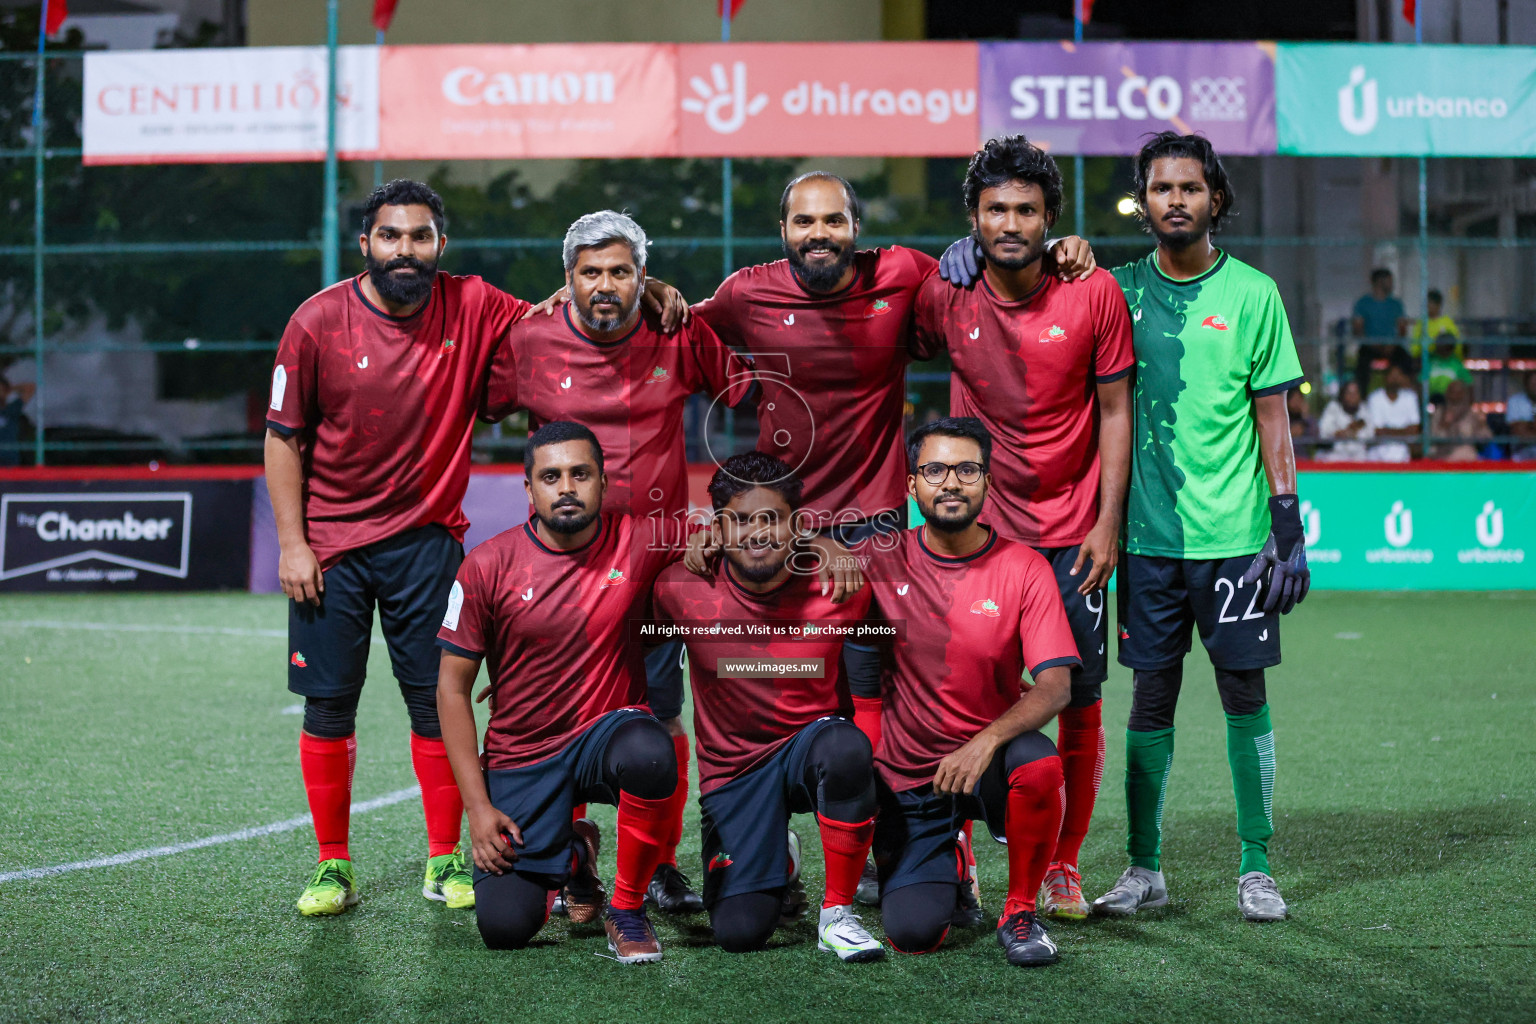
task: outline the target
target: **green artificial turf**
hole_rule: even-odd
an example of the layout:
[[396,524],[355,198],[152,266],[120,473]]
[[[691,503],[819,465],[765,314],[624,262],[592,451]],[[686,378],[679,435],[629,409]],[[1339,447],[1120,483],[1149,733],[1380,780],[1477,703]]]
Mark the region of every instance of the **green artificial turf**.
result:
[[[932,1021],[1536,1021],[1536,805],[1536,594],[1370,594],[1316,593],[1284,623],[1285,664],[1269,674],[1279,762],[1272,864],[1294,914],[1285,924],[1246,924],[1234,907],[1238,855],[1219,701],[1199,645],[1189,662],[1165,822],[1164,863],[1173,903],[1132,920],[1053,925],[1062,963],[1036,972],[1007,967],[989,930],[954,935],[938,954],[847,966],[816,950],[810,921],[781,931],[769,952],[735,957],[712,949],[704,919],[658,919],[665,962],[626,968],[608,959],[601,931],[553,920],[535,948],[511,954],[484,950],[469,912],[452,912],[419,896],[425,849],[419,801],[409,800],[353,817],[352,846],[364,900],[339,919],[301,920],[291,905],[313,864],[313,835],[303,828],[113,867],[0,883],[0,1020],[9,1021]],[[0,598],[0,873],[193,840],[293,818],[306,810],[297,764],[298,699],[286,692],[282,599],[244,595],[9,597]],[[405,715],[377,642],[360,716],[356,801],[412,786]],[[1124,866],[1122,768],[1130,673],[1116,666],[1104,692],[1109,751],[1105,785],[1081,862],[1090,899],[1107,888]],[[996,912],[1007,878],[1003,848],[977,840],[984,905]],[[811,821],[799,819],[811,895],[820,891],[820,848]],[[681,861],[698,878],[696,807],[691,809]],[[612,875],[612,809],[593,807],[607,838],[604,875]],[[134,631],[81,628],[89,623],[149,627]]]

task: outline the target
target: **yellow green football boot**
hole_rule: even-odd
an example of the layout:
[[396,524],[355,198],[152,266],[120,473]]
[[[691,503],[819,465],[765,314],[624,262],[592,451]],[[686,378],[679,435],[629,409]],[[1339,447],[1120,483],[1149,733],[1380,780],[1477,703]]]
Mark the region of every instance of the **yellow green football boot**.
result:
[[467,909],[475,907],[475,896],[472,876],[467,867],[462,848],[457,845],[452,853],[428,858],[422,893],[428,899],[443,902],[451,909]]
[[339,859],[330,859],[319,862],[314,874],[296,904],[300,913],[305,916],[332,915],[339,914],[359,901],[353,867],[349,860]]

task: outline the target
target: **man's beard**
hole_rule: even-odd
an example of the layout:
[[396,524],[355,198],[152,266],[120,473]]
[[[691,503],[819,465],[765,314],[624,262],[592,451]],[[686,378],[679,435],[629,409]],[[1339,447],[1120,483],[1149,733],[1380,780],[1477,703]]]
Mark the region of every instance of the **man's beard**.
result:
[[[371,247],[364,260],[370,279],[378,293],[387,301],[395,305],[408,306],[419,304],[429,295],[437,270],[437,260],[427,263],[411,256],[398,256],[386,262],[378,261],[372,256]],[[399,268],[409,268],[415,272],[408,275],[392,273]]]
[[[785,242],[783,246],[786,257],[794,274],[805,288],[813,292],[828,292],[834,290],[847,270],[853,263],[855,252],[852,245],[840,247],[829,240],[807,240],[795,249]],[[813,249],[824,248],[835,256],[829,263],[811,264],[806,259],[806,254]]]
[[1181,226],[1171,228],[1165,227],[1161,221],[1149,222],[1153,234],[1159,244],[1171,249],[1180,249],[1199,242],[1207,236],[1211,229],[1211,221],[1209,217],[1202,217],[1192,214],[1186,222]]
[[[605,334],[613,331],[629,321],[641,298],[641,292],[638,288],[628,304],[622,304],[618,293],[594,293],[585,306],[580,302],[574,303],[578,318],[589,331]],[[597,316],[591,312],[591,306],[602,299],[621,304],[618,315],[609,317]]]
[[968,503],[964,511],[953,517],[941,517],[937,498],[931,507],[921,509],[928,526],[940,532],[955,534],[963,532],[976,522],[983,504],[980,500]]
[[585,512],[575,516],[557,517],[555,513],[564,508],[584,508],[584,506],[571,502],[558,502],[552,507],[550,516],[536,515],[546,528],[554,533],[568,536],[580,533],[594,523],[598,517],[599,511]]
[[984,241],[978,231],[973,230],[972,236],[982,250],[987,262],[1001,269],[1009,271],[1021,271],[1042,259],[1045,251],[1044,240],[1037,246],[1030,244],[1028,240],[1018,235],[1011,236],[1009,240],[1016,240],[1026,243],[1026,248],[1022,256],[1015,258],[1004,258],[997,255],[991,246]]
[[760,584],[770,582],[784,567],[788,561],[788,549],[781,548],[779,553],[784,556],[771,564],[743,563],[737,560],[738,549],[728,549],[726,553],[734,572],[746,582]]

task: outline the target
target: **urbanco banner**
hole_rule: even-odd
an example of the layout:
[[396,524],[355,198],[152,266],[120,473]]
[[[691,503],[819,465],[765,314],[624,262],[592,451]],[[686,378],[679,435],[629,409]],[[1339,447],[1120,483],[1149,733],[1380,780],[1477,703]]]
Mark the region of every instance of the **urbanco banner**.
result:
[[1136,153],[1147,135],[1166,130],[1204,134],[1223,155],[1262,155],[1276,152],[1274,44],[1254,42],[1216,43],[1038,43],[981,43],[980,52],[981,127],[985,138],[1021,133],[1056,154],[1117,155]]
[[1536,156],[1536,47],[1504,46],[1353,44],[1279,45],[1277,57],[1278,135],[1280,153],[1303,155],[1454,156]]
[[[85,54],[82,123],[84,164],[91,165],[192,162],[306,161],[323,159],[327,148],[327,60],[324,46],[93,52]],[[338,151],[346,159],[373,159],[379,140],[379,67],[377,46],[345,46],[338,49]]]
[[676,46],[656,44],[551,44],[539,45],[384,46],[381,62],[381,154],[388,159],[438,159],[572,157],[652,157],[677,155]]

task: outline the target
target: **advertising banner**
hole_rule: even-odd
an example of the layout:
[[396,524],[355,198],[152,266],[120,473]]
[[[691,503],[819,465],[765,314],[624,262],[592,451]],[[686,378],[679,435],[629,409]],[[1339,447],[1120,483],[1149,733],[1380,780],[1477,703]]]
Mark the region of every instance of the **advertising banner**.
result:
[[[324,46],[91,52],[84,57],[83,122],[83,162],[88,165],[190,162],[298,161],[324,159],[326,147],[327,60]],[[378,48],[349,45],[338,50],[338,151],[346,159],[372,159],[379,141]]]
[[1511,46],[1310,45],[1280,44],[1277,57],[1279,152],[1302,155],[1464,156],[1536,156],[1536,48]]
[[249,579],[251,480],[95,481],[6,481],[0,494],[0,591],[159,590],[246,589]]
[[1496,590],[1536,588],[1536,473],[1498,472],[1303,472],[1299,479],[1303,524],[1315,586],[1330,589]]
[[1228,155],[1270,154],[1276,152],[1274,46],[1266,43],[981,43],[980,47],[981,128],[984,138],[1021,133],[1057,154],[1114,155],[1136,153],[1146,134],[1170,129],[1185,134],[1198,131],[1210,138],[1218,152]]
[[978,146],[977,45],[963,42],[889,43],[791,43],[687,45],[679,47],[679,156],[927,156],[970,155]]
[[675,46],[647,44],[577,44],[573,45],[467,45],[384,47],[381,65],[382,156],[391,159],[435,159],[562,157],[647,157],[676,155],[677,139]]

